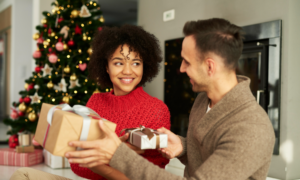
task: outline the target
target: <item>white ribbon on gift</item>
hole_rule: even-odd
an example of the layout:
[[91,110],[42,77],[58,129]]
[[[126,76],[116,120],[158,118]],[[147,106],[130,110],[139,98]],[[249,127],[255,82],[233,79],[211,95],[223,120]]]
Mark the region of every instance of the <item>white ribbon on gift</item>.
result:
[[[142,126],[139,128],[139,127],[135,129],[130,131],[130,140],[129,140],[132,145],[133,143],[133,134],[132,136],[133,132],[140,131],[142,132],[145,128],[146,127]],[[154,132],[154,130],[149,128],[148,129],[152,132]],[[157,137],[156,136],[155,133],[153,138]]]
[[[86,141],[87,139],[91,121],[90,117],[87,115],[90,115],[92,113],[98,117],[99,118],[101,118],[96,112],[91,109],[81,105],[75,105],[72,107],[67,104],[62,104],[54,106],[48,111],[47,117],[47,121],[51,127],[52,122],[52,118],[54,113],[54,111],[58,109],[57,107],[61,107],[62,109],[60,110],[66,111],[73,112],[83,117],[83,124],[81,132],[80,139],[82,141]],[[77,148],[77,150],[80,150],[80,148]]]

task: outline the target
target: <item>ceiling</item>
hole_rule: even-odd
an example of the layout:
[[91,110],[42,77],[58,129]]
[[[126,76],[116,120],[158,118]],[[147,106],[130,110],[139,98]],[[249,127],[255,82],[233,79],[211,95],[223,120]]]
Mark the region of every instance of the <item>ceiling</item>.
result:
[[98,0],[98,2],[101,8],[105,21],[105,25],[112,26],[119,26],[123,24],[131,24],[136,25],[137,23],[137,1],[139,0]]

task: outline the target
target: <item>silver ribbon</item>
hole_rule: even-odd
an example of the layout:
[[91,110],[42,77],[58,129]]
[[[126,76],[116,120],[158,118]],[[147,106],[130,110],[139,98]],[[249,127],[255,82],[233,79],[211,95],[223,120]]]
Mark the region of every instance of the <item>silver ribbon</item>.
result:
[[[80,137],[80,141],[86,141],[87,139],[91,121],[90,117],[88,115],[92,114],[99,118],[101,117],[96,113],[96,112],[91,109],[81,105],[75,105],[72,107],[67,104],[62,104],[54,106],[49,110],[49,111],[47,115],[47,121],[51,127],[52,122],[52,118],[54,113],[54,111],[58,109],[57,107],[61,107],[62,109],[60,110],[65,111],[73,112],[83,117],[83,124]],[[80,148],[77,148],[77,150],[80,150]]]

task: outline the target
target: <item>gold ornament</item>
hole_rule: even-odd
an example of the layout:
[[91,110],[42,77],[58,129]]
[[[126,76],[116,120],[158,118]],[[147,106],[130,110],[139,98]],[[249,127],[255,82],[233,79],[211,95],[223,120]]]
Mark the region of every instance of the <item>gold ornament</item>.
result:
[[86,41],[87,39],[87,37],[85,33],[83,33],[83,41]]
[[64,50],[68,50],[68,45],[65,43],[63,43],[63,48]]
[[29,83],[25,83],[24,87],[27,91],[29,85],[27,84]]
[[43,24],[47,24],[47,19],[45,18],[41,20],[42,25]]
[[79,13],[79,11],[78,10],[74,10],[71,12],[72,18],[74,18],[78,17]]
[[70,100],[69,96],[64,96],[62,100],[63,102],[68,104],[69,102],[69,98]]
[[70,77],[71,82],[72,81],[75,81],[77,78],[76,74],[74,72]]
[[40,34],[39,33],[35,33],[33,36],[33,39],[36,40],[39,38]]
[[32,122],[34,122],[37,118],[37,116],[33,110],[30,114],[29,112],[28,119]]
[[104,23],[105,21],[104,17],[101,15],[99,19],[100,22]]
[[92,52],[92,48],[89,48],[87,51],[89,55],[91,55],[93,51]]
[[24,102],[19,105],[19,109],[21,112],[25,112],[25,111],[27,107]]
[[55,32],[52,32],[51,35],[51,37],[54,37],[56,35]]
[[26,111],[26,113],[30,113],[33,109],[33,108],[29,106]]
[[98,87],[93,93],[93,94],[97,93],[101,93],[100,92],[98,89]]
[[52,89],[54,87],[54,83],[53,85],[52,81],[50,81],[47,83],[47,87],[50,89]]
[[43,41],[43,45],[45,46],[49,46],[49,42],[47,41]]
[[64,68],[64,72],[66,73],[70,73],[70,68],[67,64],[67,67]]

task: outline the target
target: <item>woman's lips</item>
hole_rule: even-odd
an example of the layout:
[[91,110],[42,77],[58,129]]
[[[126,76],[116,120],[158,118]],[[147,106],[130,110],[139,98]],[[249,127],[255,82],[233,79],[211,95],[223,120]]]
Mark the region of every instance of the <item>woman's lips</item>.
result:
[[133,78],[120,78],[121,82],[125,84],[129,84],[135,79]]

